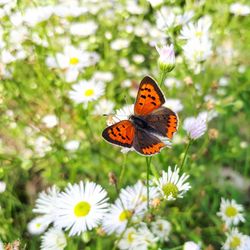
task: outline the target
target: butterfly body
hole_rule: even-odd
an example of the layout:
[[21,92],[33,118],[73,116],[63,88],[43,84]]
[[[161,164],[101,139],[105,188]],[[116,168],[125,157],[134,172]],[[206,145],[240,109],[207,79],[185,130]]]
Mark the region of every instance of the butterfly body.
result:
[[123,120],[108,127],[103,131],[102,136],[109,142],[116,145],[129,148],[133,147],[137,152],[143,155],[151,155],[161,152],[159,151],[167,145],[162,140],[162,138],[172,139],[173,135],[177,130],[178,122],[178,118],[175,112],[174,112],[168,108],[162,106],[165,101],[164,95],[154,80],[150,77],[146,75],[141,82],[135,104],[134,109],[134,114],[129,117],[128,120]]

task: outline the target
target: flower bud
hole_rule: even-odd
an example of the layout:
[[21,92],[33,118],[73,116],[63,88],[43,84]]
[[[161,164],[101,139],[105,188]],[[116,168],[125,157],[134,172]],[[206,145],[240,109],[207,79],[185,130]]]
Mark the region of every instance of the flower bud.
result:
[[173,44],[172,44],[169,46],[165,45],[161,47],[156,46],[156,49],[159,54],[158,64],[161,71],[163,71],[167,73],[173,70],[175,66],[175,56]]

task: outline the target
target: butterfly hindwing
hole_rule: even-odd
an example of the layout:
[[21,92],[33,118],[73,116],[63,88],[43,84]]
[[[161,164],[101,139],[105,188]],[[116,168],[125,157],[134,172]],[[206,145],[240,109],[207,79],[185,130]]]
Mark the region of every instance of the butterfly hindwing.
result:
[[149,126],[155,130],[157,134],[168,138],[171,139],[173,138],[173,134],[177,131],[178,125],[178,118],[175,112],[174,112],[168,108],[164,107],[159,108],[148,115],[144,116],[145,121],[149,124]]
[[146,115],[150,113],[161,106],[165,103],[165,99],[163,94],[156,82],[150,77],[149,76],[145,76],[141,82],[139,88],[136,100],[134,107],[134,111],[135,115]]
[[133,123],[128,120],[123,120],[108,127],[103,131],[102,135],[108,142],[121,146],[130,148],[131,147],[132,147],[133,142],[135,133],[135,129]]
[[135,132],[135,136],[133,144],[134,149],[139,153],[145,155],[151,155],[159,153],[162,148],[165,147],[165,144],[158,138],[145,130],[141,129],[136,129]]

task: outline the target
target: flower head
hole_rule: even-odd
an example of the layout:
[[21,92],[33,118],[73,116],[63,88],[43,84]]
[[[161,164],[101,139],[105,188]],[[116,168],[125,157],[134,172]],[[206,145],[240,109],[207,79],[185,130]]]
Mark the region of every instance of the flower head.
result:
[[238,225],[240,221],[241,222],[244,222],[245,220],[242,213],[243,211],[243,206],[239,204],[237,204],[235,200],[229,200],[222,198],[221,201],[220,207],[220,211],[216,214],[221,217],[224,222],[225,222],[227,226],[234,225]]
[[175,56],[173,44],[172,44],[169,46],[165,45],[161,47],[156,46],[156,50],[158,51],[159,55],[160,56],[158,60],[158,64],[160,69],[165,72],[169,72],[173,70],[175,66]]
[[230,12],[233,14],[240,16],[246,16],[250,14],[250,6],[241,4],[242,3],[234,3],[230,5]]
[[227,235],[227,239],[222,248],[224,250],[248,250],[250,246],[250,237],[239,232],[237,228],[233,228]]
[[188,135],[191,139],[195,140],[202,136],[206,131],[207,129],[207,125],[206,120],[201,116],[196,117],[198,118],[193,117],[189,117],[184,120],[184,124],[183,127],[187,132]]
[[62,250],[66,247],[67,243],[66,238],[62,230],[55,228],[50,228],[42,237],[41,250]]
[[177,198],[182,198],[185,193],[191,188],[190,184],[185,180],[187,180],[189,176],[184,173],[180,177],[179,172],[179,168],[175,167],[173,172],[172,170],[170,166],[169,166],[167,172],[163,171],[162,170],[162,175],[159,179],[155,179],[154,181],[159,191],[164,199],[169,200],[174,200]]
[[158,218],[157,220],[151,223],[151,228],[153,233],[162,241],[167,241],[169,240],[169,236],[171,229],[171,223],[166,220]]
[[27,228],[29,233],[33,235],[38,235],[42,233],[47,229],[48,226],[49,225],[44,222],[44,218],[42,217],[39,217],[35,218],[28,223]]
[[186,241],[183,247],[183,250],[200,250],[201,249],[199,245],[192,241],[188,241],[187,243]]
[[91,80],[85,81],[87,80],[83,80],[78,83],[73,85],[73,90],[69,91],[69,97],[78,104],[82,103],[86,104],[91,101],[93,101],[99,98],[104,92],[104,84],[101,82],[95,82]]
[[69,184],[64,192],[60,194],[57,201],[56,210],[55,225],[62,228],[70,229],[69,235],[72,236],[77,234],[78,235],[81,233],[96,227],[101,221],[108,207],[107,199],[107,192],[99,185],[92,182],[87,182],[83,183],[82,181],[78,184]]

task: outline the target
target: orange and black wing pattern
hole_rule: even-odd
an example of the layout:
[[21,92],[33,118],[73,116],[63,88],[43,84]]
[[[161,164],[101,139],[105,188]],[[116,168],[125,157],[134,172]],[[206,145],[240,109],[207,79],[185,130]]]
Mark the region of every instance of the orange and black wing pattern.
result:
[[156,133],[162,136],[167,138],[172,139],[175,132],[177,131],[178,127],[178,118],[177,114],[168,108],[164,107],[160,107],[159,109],[155,110],[150,114],[145,116],[144,118],[147,123],[148,123],[150,127],[154,129]]
[[152,155],[159,153],[163,147],[164,148],[166,146],[160,139],[145,130],[141,129],[136,129],[135,134],[135,136],[133,144],[134,149],[139,153],[143,155],[149,156]]
[[119,146],[128,147],[128,148],[132,147],[135,133],[135,129],[133,124],[128,120],[123,120],[108,127],[103,131],[102,135],[104,139],[111,143],[115,144]]
[[165,103],[165,99],[163,94],[161,90],[157,84],[151,77],[147,76],[145,76],[141,82],[139,88],[136,100],[134,107],[134,111],[135,115],[141,116],[149,114],[154,110],[160,107]]

